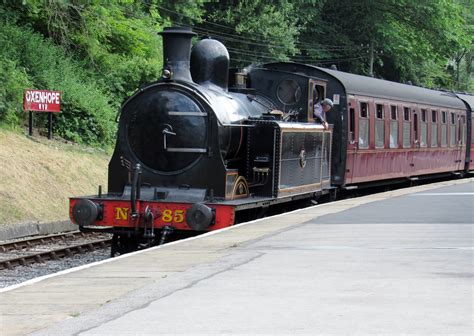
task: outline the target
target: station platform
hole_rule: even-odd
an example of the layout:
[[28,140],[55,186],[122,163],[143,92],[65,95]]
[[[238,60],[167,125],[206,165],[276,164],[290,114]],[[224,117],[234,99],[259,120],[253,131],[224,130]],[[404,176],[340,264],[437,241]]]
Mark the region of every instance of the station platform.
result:
[[164,335],[257,334],[278,335],[417,334],[474,335],[473,241],[474,237],[474,179],[463,179],[404,189],[320,205],[252,222],[182,241],[129,254],[0,290],[0,335]]

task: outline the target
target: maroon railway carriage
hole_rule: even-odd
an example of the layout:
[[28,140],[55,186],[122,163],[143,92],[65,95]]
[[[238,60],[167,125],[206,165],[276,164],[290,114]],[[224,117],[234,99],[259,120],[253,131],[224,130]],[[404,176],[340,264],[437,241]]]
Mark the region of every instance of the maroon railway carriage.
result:
[[327,82],[327,95],[335,101],[335,106],[329,114],[328,119],[334,126],[332,168],[332,181],[333,185],[348,189],[377,184],[385,184],[408,179],[413,180],[441,175],[462,174],[467,172],[466,162],[470,162],[471,152],[471,115],[463,102],[453,93],[439,91],[327,69],[292,63],[273,63],[265,66],[266,71],[295,72],[318,78]]

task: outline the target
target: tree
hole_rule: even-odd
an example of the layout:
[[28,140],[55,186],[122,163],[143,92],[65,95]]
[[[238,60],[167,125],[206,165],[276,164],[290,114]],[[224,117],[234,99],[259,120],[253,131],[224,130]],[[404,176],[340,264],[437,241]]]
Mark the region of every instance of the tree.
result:
[[161,68],[161,43],[157,33],[162,28],[148,11],[148,7],[141,2],[122,0],[110,0],[106,2],[97,0],[91,1],[72,0],[68,1],[54,0],[49,1],[33,0],[26,0],[22,2],[11,0],[4,0],[5,6],[17,14],[17,25],[29,25],[42,34],[64,48],[72,55],[86,62],[86,66],[94,69],[97,74],[97,78],[101,85],[108,88],[111,94],[117,96],[116,102],[120,103],[124,98],[132,93],[140,84],[157,78]]
[[196,26],[196,30],[204,35],[208,35],[217,39],[224,43],[230,52],[232,65],[239,66],[259,62],[269,62],[279,60],[288,60],[290,56],[300,53],[297,45],[299,32],[305,20],[298,19],[301,6],[311,6],[311,1],[294,1],[284,0],[272,1],[228,0],[217,3],[207,3],[205,7],[207,15],[205,20]]
[[382,0],[375,2],[368,0],[336,0],[326,2],[322,10],[326,22],[318,25],[319,33],[315,32],[320,43],[328,45],[332,43],[340,46],[328,52],[330,56],[344,60],[341,65],[347,70],[358,73],[368,74],[372,64],[376,76],[398,81],[408,81],[431,86],[446,82],[445,66],[453,51],[466,43],[466,33],[463,29],[463,20],[461,16],[461,9],[454,1],[436,0]]
[[469,91],[474,92],[473,68],[474,54],[474,2],[467,0],[457,0],[458,4],[462,9],[462,15],[465,21],[464,29],[468,38],[465,44],[461,45],[459,49],[454,52],[453,58],[455,65],[455,72],[454,81],[456,89],[462,91]]
[[[60,134],[66,138],[89,143],[111,142],[115,131],[114,117],[123,100],[144,83],[157,80],[162,66],[161,40],[157,33],[161,28],[159,24],[148,11],[144,3],[128,0],[91,1],[69,0],[25,0],[21,1],[3,0],[0,5],[0,19],[2,23],[0,31],[0,38],[4,38],[6,42],[16,41],[12,48],[3,48],[0,57],[11,55],[12,62],[6,63],[0,59],[0,67],[5,68],[10,73],[27,74],[24,82],[29,81],[31,87],[55,89],[63,91],[62,113],[55,118],[56,134]],[[4,105],[11,108],[2,115],[7,116],[16,116],[12,107],[19,105],[8,102]],[[10,90],[2,91],[1,96],[12,97]],[[10,88],[15,88],[14,83],[9,82]],[[21,46],[22,53],[17,53]]]

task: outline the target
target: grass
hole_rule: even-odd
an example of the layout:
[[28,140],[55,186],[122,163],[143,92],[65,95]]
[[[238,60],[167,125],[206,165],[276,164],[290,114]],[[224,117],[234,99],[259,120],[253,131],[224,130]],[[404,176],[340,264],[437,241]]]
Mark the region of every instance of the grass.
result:
[[97,194],[98,185],[102,185],[104,192],[107,188],[107,169],[110,153],[100,150],[77,145],[59,140],[49,140],[43,137],[35,136],[31,137],[17,132],[0,128],[0,225],[21,222],[44,222],[68,219],[68,198],[74,196]]

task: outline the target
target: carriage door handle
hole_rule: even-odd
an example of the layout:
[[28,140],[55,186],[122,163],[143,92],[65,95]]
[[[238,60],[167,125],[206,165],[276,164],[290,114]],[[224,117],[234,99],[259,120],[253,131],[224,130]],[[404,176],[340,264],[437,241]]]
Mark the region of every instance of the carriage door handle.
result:
[[353,139],[350,143],[355,146],[353,148],[354,153],[358,153],[357,152],[359,148],[359,142],[354,140]]

